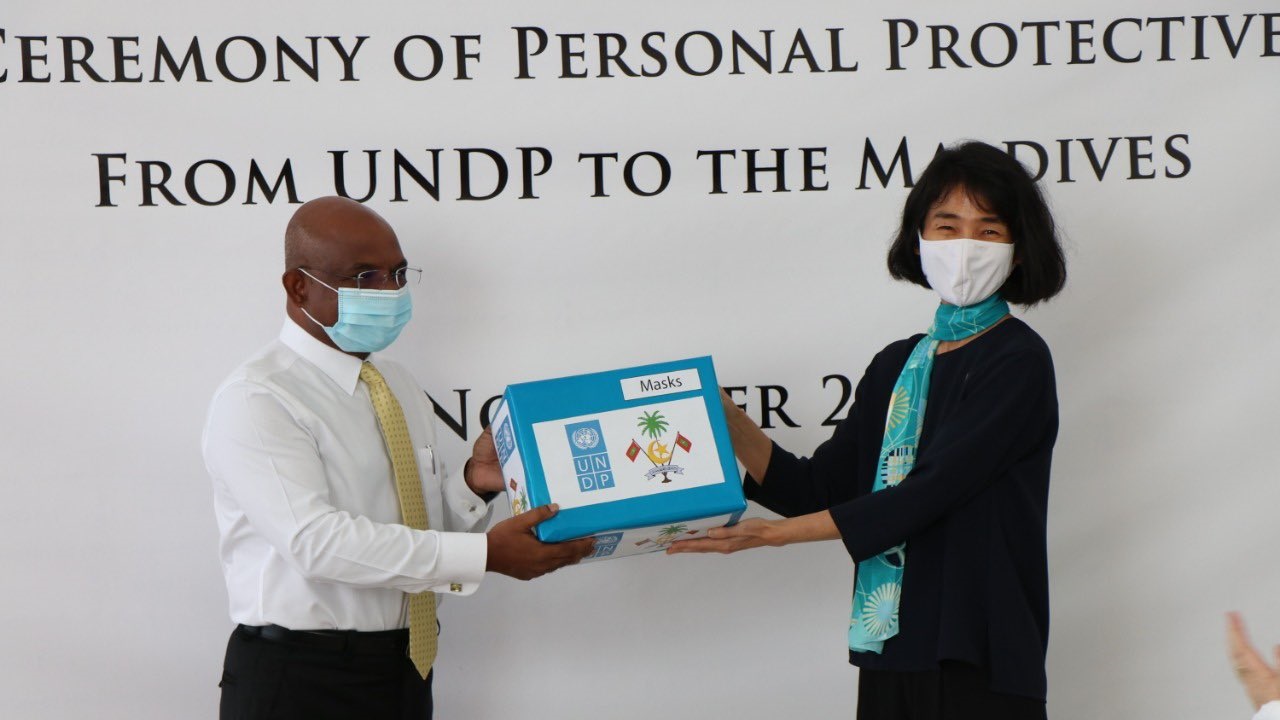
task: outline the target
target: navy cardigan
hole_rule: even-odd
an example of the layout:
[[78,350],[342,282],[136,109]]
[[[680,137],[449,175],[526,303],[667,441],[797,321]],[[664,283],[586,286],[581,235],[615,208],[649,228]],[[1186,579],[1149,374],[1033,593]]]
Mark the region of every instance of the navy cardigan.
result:
[[829,509],[853,561],[863,560],[905,541],[906,553],[899,635],[887,641],[881,654],[850,651],[850,662],[864,668],[895,671],[934,671],[941,660],[960,660],[986,669],[993,691],[1043,699],[1046,693],[1045,661],[1049,621],[1046,540],[1046,513],[1051,456],[1058,429],[1058,410],[1051,354],[1043,340],[1025,323],[1011,317],[961,348],[936,357],[916,466],[898,486],[872,493],[890,395],[905,361],[922,335],[895,342],[876,355],[858,385],[849,414],[809,458],[800,458],[774,445],[763,483],[746,481],[747,497],[787,517]]

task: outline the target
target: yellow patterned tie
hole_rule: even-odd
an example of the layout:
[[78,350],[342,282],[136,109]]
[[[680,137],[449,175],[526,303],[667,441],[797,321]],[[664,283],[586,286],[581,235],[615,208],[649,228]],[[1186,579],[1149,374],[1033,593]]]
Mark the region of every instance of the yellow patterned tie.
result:
[[[360,377],[367,385],[392,464],[404,525],[415,529],[424,530],[428,528],[428,518],[414,450],[401,406],[376,368],[367,361],[362,364]],[[432,667],[437,651],[436,601],[434,592],[427,591],[410,595],[409,605],[410,635],[409,656],[424,679]]]

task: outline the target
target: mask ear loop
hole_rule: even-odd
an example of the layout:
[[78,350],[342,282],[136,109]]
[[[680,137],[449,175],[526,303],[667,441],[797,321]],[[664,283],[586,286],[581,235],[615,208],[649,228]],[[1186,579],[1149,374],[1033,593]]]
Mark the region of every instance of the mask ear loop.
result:
[[[329,289],[340,295],[337,289],[320,280],[300,266],[297,270],[311,279]],[[317,320],[303,307],[299,305],[299,309],[309,319],[318,326],[326,330],[331,329],[330,326],[325,326]]]
[[310,273],[303,268],[299,267],[298,271],[327,288],[337,293],[339,293],[337,289],[320,280]]
[[306,309],[299,306],[299,310],[309,319],[318,326],[322,328],[327,330],[332,328],[330,326],[326,326],[321,323],[312,316]]

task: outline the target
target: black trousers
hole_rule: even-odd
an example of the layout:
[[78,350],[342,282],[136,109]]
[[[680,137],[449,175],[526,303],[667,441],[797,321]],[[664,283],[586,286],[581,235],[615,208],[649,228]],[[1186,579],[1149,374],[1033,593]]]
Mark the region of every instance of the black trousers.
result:
[[318,648],[305,643],[265,639],[240,626],[232,634],[227,647],[221,686],[220,720],[429,720],[432,716],[431,674],[424,681],[407,656],[408,630],[379,633],[351,633],[360,636],[379,636],[377,644],[345,643],[343,648]]
[[860,669],[859,674],[857,720],[1046,720],[1046,707],[1044,702],[1036,699],[992,692],[989,688],[989,679],[984,669],[966,663],[943,661],[938,671],[918,672],[897,672]]

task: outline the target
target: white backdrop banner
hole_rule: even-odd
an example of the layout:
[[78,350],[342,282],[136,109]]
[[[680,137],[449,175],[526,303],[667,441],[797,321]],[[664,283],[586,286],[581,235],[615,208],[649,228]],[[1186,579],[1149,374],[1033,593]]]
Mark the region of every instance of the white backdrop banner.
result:
[[[390,3],[309,2],[182,4],[17,1],[0,9],[0,216],[5,386],[0,443],[4,641],[0,653],[0,716],[8,718],[214,718],[228,618],[199,436],[211,391],[239,361],[274,337],[283,319],[282,230],[298,203],[335,192],[366,202],[389,219],[425,281],[414,289],[415,320],[389,353],[409,366],[436,404],[446,459],[459,464],[506,384],[708,354],[733,395],[785,448],[808,454],[848,410],[852,387],[877,349],[927,327],[935,297],[888,277],[883,259],[906,193],[939,145],[977,138],[1005,148],[1040,177],[1067,240],[1070,282],[1059,299],[1023,315],[1054,349],[1063,417],[1050,501],[1052,628],[1048,664],[1051,715],[1061,718],[1248,717],[1224,654],[1222,612],[1243,609],[1262,643],[1280,641],[1280,575],[1270,563],[1280,486],[1265,460],[1280,428],[1274,305],[1280,60],[1280,4],[1215,0],[1070,4],[896,2]],[[577,567],[528,584],[491,576],[477,596],[445,603],[436,693],[440,718],[852,717],[857,673],[844,662],[851,563],[837,542],[720,557],[647,556]]]

